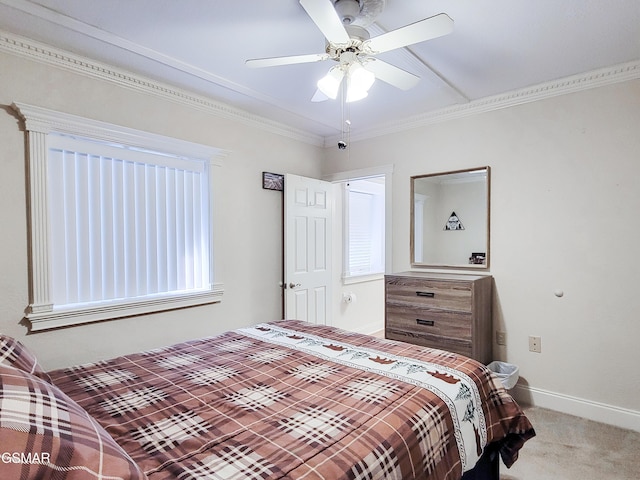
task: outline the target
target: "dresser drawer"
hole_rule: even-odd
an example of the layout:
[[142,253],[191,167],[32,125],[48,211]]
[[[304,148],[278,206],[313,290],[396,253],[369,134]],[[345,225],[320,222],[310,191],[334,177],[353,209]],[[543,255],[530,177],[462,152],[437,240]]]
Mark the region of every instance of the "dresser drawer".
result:
[[456,338],[466,341],[471,341],[472,335],[472,318],[470,312],[469,314],[452,311],[436,310],[431,310],[409,305],[405,306],[393,305],[387,304],[386,311],[386,324],[388,328],[394,328],[418,334],[426,334],[437,336]]
[[435,336],[425,332],[417,332],[388,327],[385,332],[385,338],[392,340],[402,341],[421,346],[443,350],[464,355],[468,357],[473,357],[473,342],[455,338]]
[[388,277],[386,284],[386,298],[388,303],[400,305],[408,304],[433,308],[467,312],[472,312],[472,292],[471,285],[466,282],[450,282],[428,281],[413,278],[399,277]]

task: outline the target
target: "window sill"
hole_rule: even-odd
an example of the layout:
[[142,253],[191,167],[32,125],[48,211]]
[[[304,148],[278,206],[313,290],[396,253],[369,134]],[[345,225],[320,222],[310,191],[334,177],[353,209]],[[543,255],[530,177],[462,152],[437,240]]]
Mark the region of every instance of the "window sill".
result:
[[40,310],[36,312],[34,307],[26,316],[29,326],[29,333],[95,322],[158,312],[174,309],[183,308],[220,302],[223,295],[224,289],[222,284],[216,284],[210,289],[182,294],[150,296],[135,300],[124,302],[107,302],[87,307],[50,309],[46,311]]
[[378,273],[376,274],[371,274],[355,276],[343,276],[342,281],[344,285],[349,285],[368,282],[376,281],[384,279],[384,273]]

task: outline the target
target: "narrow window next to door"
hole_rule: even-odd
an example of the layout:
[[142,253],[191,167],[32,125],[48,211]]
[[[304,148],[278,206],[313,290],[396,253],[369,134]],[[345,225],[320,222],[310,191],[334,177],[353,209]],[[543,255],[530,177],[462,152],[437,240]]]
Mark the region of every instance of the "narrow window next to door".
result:
[[385,181],[384,177],[373,177],[344,183],[345,253],[344,271],[343,275],[345,279],[383,274],[385,270]]

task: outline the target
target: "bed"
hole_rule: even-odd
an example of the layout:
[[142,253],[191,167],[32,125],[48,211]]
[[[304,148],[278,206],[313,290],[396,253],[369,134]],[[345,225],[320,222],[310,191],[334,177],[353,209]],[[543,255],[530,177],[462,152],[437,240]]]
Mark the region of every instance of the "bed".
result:
[[520,448],[536,433],[525,414],[490,371],[477,362],[463,356],[303,322],[290,320],[261,324],[158,349],[49,372],[43,371],[35,358],[17,341],[3,336],[0,353],[1,388],[0,397],[0,478],[113,479],[326,479],[330,480],[379,479],[497,479],[498,456],[508,468],[517,459]]

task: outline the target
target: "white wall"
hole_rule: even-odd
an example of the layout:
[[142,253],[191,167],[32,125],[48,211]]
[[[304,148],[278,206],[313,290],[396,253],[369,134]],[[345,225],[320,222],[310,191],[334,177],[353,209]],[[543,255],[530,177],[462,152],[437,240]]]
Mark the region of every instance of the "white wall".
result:
[[[280,282],[282,266],[282,193],[261,189],[261,171],[299,174],[318,178],[323,151],[310,143],[271,133],[241,121],[153,93],[145,89],[132,88],[8,54],[0,53],[0,226],[0,262],[2,273],[0,280],[0,331],[18,338],[36,353],[46,370],[173,343],[183,340],[216,333],[253,323],[280,319],[282,314]],[[217,229],[220,279],[225,284],[223,303],[28,335],[20,322],[28,305],[27,230],[27,211],[25,181],[25,136],[21,123],[9,106],[13,102],[22,102],[220,148],[229,152],[221,169],[224,178],[218,204],[222,217]]]
[[[507,347],[494,346],[495,357],[519,365],[522,381],[518,395],[550,407],[614,423],[629,419],[640,431],[640,351],[639,347],[640,269],[635,266],[640,242],[640,80],[633,80],[419,128],[351,144],[349,170],[393,163],[393,271],[409,270],[409,176],[491,165],[491,274],[494,278],[494,328],[507,331]],[[324,174],[345,169],[345,154],[328,148]],[[542,354],[528,352],[528,335],[542,336]],[[557,289],[565,293],[561,298],[553,294]]]

